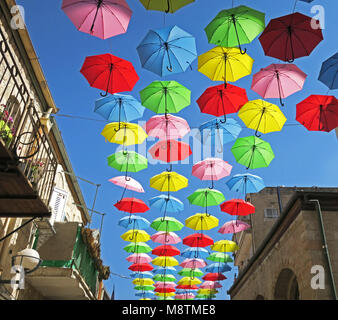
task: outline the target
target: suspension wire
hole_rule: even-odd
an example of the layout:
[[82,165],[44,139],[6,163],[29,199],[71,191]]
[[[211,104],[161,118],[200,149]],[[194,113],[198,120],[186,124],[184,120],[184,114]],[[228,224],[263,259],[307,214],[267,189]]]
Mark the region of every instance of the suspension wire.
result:
[[109,275],[110,279],[112,276],[116,276],[126,279],[132,279],[132,278],[127,276],[112,272],[110,272],[110,277]]

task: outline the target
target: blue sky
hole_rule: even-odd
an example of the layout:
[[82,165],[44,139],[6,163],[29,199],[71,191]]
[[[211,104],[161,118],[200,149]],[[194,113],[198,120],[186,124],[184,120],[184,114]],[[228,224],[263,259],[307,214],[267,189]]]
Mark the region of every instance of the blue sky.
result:
[[[124,215],[113,207],[120,197],[122,190],[110,183],[108,179],[121,174],[108,166],[106,157],[115,152],[116,145],[107,143],[100,134],[105,124],[99,116],[93,112],[95,100],[100,98],[99,90],[90,88],[86,80],[79,72],[86,56],[109,53],[131,61],[140,77],[131,94],[139,99],[139,91],[155,80],[162,80],[158,76],[141,68],[136,48],[149,29],[164,27],[164,14],[153,11],[146,11],[139,1],[127,1],[134,12],[127,33],[106,40],[102,40],[80,32],[76,29],[61,9],[61,1],[20,0],[16,2],[24,6],[26,23],[53,96],[61,114],[92,118],[99,121],[92,121],[56,116],[67,150],[76,174],[88,180],[102,184],[98,195],[96,210],[106,213],[102,238],[102,256],[105,264],[109,265],[112,272],[129,276],[128,263],[125,259],[128,254],[122,249],[127,243],[119,237],[125,230],[117,225],[119,219]],[[282,110],[288,120],[282,131],[263,135],[263,139],[271,144],[275,157],[268,168],[249,170],[249,172],[261,176],[267,186],[336,186],[338,179],[337,165],[338,161],[337,139],[335,133],[309,132],[303,126],[295,125],[296,104],[312,94],[326,94],[328,90],[322,83],[317,80],[321,63],[337,51],[336,16],[338,4],[331,0],[315,1],[309,4],[298,0],[296,10],[312,17],[311,8],[315,5],[322,5],[325,10],[325,27],[323,31],[324,39],[309,57],[297,59],[294,63],[308,75],[303,90],[294,94],[285,100],[285,106]],[[231,1],[217,0],[208,1],[196,0],[196,2],[165,18],[166,26],[176,25],[195,36],[198,54],[202,54],[213,47],[207,40],[204,28],[220,10],[231,7]],[[197,71],[197,59],[192,65],[193,70],[165,78],[178,81],[192,91],[192,104],[177,115],[187,119],[191,128],[197,127],[202,123],[212,119],[210,115],[200,113],[195,101],[207,87],[218,84]],[[250,44],[245,46],[249,55],[255,60],[251,75],[238,80],[234,85],[246,88],[249,100],[260,99],[259,95],[250,89],[253,74],[272,63],[279,63],[276,59],[265,56],[257,38]],[[208,185],[191,175],[192,163],[174,165],[174,170],[189,178],[189,187],[173,194],[184,202],[186,210],[174,216],[181,221],[203,209],[189,204],[186,198],[196,189]],[[294,5],[294,0],[287,0],[275,2],[268,0],[235,0],[235,6],[242,4],[266,13],[266,25],[273,18],[291,13]],[[165,170],[166,165],[149,165],[148,169],[131,175],[143,184],[146,194],[134,194],[145,201],[161,193],[149,187],[149,178]],[[115,282],[116,299],[135,299],[132,282],[115,276],[104,283],[110,293]],[[233,174],[247,172],[244,166],[237,164],[230,150],[233,143],[225,145],[224,159],[233,165]],[[95,187],[79,181],[89,208],[92,203]],[[240,196],[229,191],[225,183],[229,179],[225,178],[215,183],[215,187],[224,193],[227,200]],[[227,299],[226,290],[232,285],[234,273],[229,272],[217,299]],[[209,211],[220,219],[220,226],[232,218],[215,207]],[[142,215],[150,221],[161,215],[156,210],[151,210]],[[205,232],[217,241],[223,238],[216,229]],[[245,137],[254,134],[253,130],[243,129],[240,136]],[[185,227],[179,234],[182,238],[193,231]],[[147,109],[142,120],[148,119],[155,114]],[[94,217],[92,227],[99,227],[99,219]],[[153,139],[146,144],[147,149],[154,143]],[[230,115],[244,125],[237,115]],[[278,105],[277,98],[268,100]],[[335,95],[337,91],[330,91],[329,94]],[[154,248],[158,244],[148,243]],[[182,251],[186,246],[178,245]],[[148,229],[151,234],[156,231]]]

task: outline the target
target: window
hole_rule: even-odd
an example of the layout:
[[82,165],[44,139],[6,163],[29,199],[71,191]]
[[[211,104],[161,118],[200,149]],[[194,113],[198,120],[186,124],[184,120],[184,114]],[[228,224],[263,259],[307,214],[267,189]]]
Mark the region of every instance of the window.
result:
[[273,208],[267,208],[265,209],[264,210],[264,217],[267,218],[277,218],[279,216],[278,211],[277,209]]
[[63,190],[56,188],[54,188],[51,199],[50,204],[50,206],[52,210],[52,215],[50,221],[53,226],[54,221],[61,222],[65,220],[65,207],[68,195],[68,193]]

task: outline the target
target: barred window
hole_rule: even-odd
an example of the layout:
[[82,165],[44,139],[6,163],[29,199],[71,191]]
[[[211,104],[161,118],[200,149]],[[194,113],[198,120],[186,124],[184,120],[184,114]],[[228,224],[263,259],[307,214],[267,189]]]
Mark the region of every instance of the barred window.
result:
[[277,218],[279,215],[278,210],[275,208],[265,208],[264,211],[264,217],[267,218]]

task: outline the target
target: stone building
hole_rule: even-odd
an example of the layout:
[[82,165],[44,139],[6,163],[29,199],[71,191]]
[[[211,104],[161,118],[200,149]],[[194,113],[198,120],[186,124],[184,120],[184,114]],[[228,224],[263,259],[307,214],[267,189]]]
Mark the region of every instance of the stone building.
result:
[[256,212],[250,216],[240,217],[240,219],[250,224],[252,228],[234,235],[233,239],[237,241],[240,248],[234,256],[234,263],[238,268],[238,273],[232,286],[228,291],[232,300],[253,300],[257,299],[276,300],[309,300],[336,299],[336,293],[338,281],[338,188],[322,188],[268,187],[255,194],[248,194],[246,199],[256,206]]
[[19,290],[9,285],[0,283],[0,299],[102,299],[107,297],[102,281],[109,277],[109,268],[103,265],[100,255],[100,241],[98,232],[85,227],[91,220],[81,191],[65,148],[60,131],[52,115],[58,111],[56,107],[25,25],[14,0],[1,0],[0,5],[0,280],[12,279],[11,269],[13,256],[22,249],[33,248],[39,252],[42,262],[39,268],[25,277],[25,289]]

